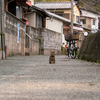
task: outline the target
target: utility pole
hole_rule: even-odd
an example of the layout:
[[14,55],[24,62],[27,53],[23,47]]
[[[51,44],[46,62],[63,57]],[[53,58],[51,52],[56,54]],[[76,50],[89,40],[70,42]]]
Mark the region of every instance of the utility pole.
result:
[[0,8],[1,12],[0,10],[1,14],[0,12],[1,22],[1,24],[0,22],[1,26],[1,33],[0,31],[1,35],[1,42],[2,54],[2,60],[3,58],[3,8],[1,8],[5,6],[3,6],[4,2],[5,1],[1,0],[0,3],[1,5],[0,6],[1,10]]
[[73,9],[74,5],[73,7],[74,0],[71,0],[71,34],[73,34]]

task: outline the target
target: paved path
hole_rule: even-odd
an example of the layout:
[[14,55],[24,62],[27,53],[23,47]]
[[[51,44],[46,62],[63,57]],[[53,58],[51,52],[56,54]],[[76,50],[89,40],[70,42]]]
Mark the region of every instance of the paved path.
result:
[[64,56],[56,56],[56,63],[54,64],[49,64],[49,57],[47,56],[30,56],[32,57],[26,56],[18,56],[14,57],[11,57],[6,60],[0,61],[0,100],[100,100],[100,66],[98,65],[93,65],[92,63],[75,59],[71,59]]

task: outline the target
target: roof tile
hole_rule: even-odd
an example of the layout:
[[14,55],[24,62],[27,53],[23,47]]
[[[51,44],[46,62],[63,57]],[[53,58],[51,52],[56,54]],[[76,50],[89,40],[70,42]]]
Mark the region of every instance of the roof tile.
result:
[[[70,9],[71,7],[71,2],[39,2],[35,4],[35,6],[45,9]],[[75,6],[75,1],[74,4]]]

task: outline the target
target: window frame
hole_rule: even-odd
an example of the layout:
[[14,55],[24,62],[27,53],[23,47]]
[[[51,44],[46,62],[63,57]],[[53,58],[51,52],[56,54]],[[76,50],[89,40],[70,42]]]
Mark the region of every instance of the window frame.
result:
[[93,25],[95,25],[95,19],[93,19]]
[[79,23],[79,16],[76,16],[76,22]]
[[40,14],[36,13],[36,27],[38,28],[42,28],[43,26],[43,18]]
[[86,19],[81,19],[80,22],[81,20],[82,24],[86,24]]

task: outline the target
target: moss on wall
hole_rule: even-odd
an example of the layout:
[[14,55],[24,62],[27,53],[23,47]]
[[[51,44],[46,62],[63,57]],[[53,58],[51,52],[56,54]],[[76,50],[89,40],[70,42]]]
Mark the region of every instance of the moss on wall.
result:
[[84,39],[81,47],[79,53],[79,57],[78,55],[79,59],[81,59],[89,61],[96,62],[97,62],[97,59],[100,63],[100,32],[97,32],[97,33],[90,35],[89,35]]

